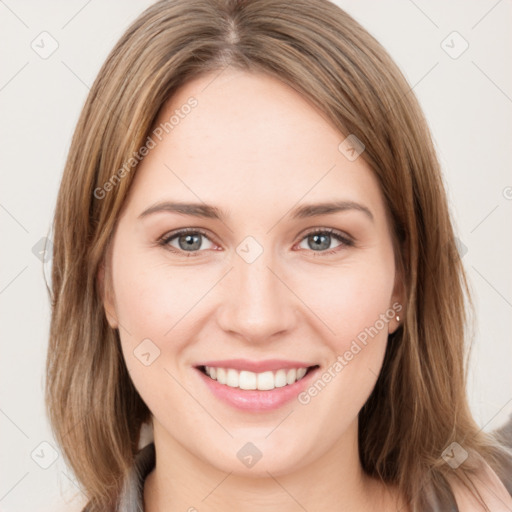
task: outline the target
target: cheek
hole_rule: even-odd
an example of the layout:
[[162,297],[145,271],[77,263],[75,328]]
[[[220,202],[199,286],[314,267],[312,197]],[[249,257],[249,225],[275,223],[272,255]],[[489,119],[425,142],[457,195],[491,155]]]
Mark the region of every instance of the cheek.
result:
[[194,404],[187,402],[173,376],[181,383],[184,377],[174,363],[181,360],[182,354],[193,334],[187,313],[191,316],[193,306],[207,290],[207,283],[203,283],[204,290],[198,290],[191,279],[183,279],[186,271],[160,262],[154,263],[147,256],[139,255],[135,252],[118,258],[113,277],[116,294],[116,310],[121,327],[119,330],[123,354],[127,369],[137,390],[152,412],[158,417],[161,413],[162,404],[177,403],[179,399],[183,402],[182,413],[186,415],[188,410],[194,410]]
[[394,283],[394,266],[388,266],[384,258],[381,261],[361,262],[332,269],[328,273],[320,271],[306,280],[296,280],[294,289],[322,323],[321,331],[325,332],[330,345],[337,353],[342,353],[349,348],[352,340],[359,338],[363,340],[369,329],[375,337],[375,327],[385,339],[387,335],[389,322],[394,315],[391,309]]
[[[387,326],[390,319],[389,312],[393,286],[393,273],[386,273],[382,267],[379,271],[368,271],[359,275],[350,276],[347,280],[344,293],[340,300],[338,329],[342,332],[348,334],[350,338],[357,338],[360,334],[365,332],[373,326],[387,335]],[[386,315],[387,321],[383,324],[381,315]]]
[[[371,392],[381,369],[387,343],[389,323],[396,315],[391,306],[394,283],[394,267],[388,264],[391,260],[383,258],[338,269],[327,278],[316,279],[315,293],[310,290],[307,296],[305,286],[300,290],[306,302],[319,315],[325,328],[320,329],[325,333],[323,341],[328,348],[324,362],[324,368],[311,388],[306,390],[299,402],[305,405],[309,403],[318,415],[325,410],[340,411],[344,417],[340,419],[341,424],[358,413]],[[319,294],[322,284],[328,292]],[[340,428],[340,423],[334,422],[332,428]]]
[[119,259],[117,267],[114,273],[114,285],[116,292],[116,310],[120,321],[125,323],[129,336],[135,340],[145,337],[160,340],[168,339],[181,320],[208,289],[209,285],[205,278],[188,270],[166,264],[162,259],[156,262],[144,255],[133,254]]
[[336,353],[342,356],[341,361],[345,378],[352,382],[361,393],[361,397],[364,402],[380,371],[387,343],[389,324],[394,315],[390,302],[393,283],[388,274],[383,272],[379,274],[368,274],[363,278],[355,280],[349,303],[344,303],[344,307],[339,316],[338,330],[342,334],[336,344]]
[[[134,253],[120,253],[114,273],[114,286],[116,293],[116,310],[120,324],[120,338],[126,366],[136,387],[150,408],[160,402],[165,394],[167,403],[171,393],[181,394],[179,387],[173,386],[172,374],[181,382],[188,378],[186,353],[195,338],[199,338],[203,319],[201,306],[207,302],[200,302],[218,280],[218,275],[213,271],[195,271],[190,267],[169,264],[163,257],[152,258],[145,254]],[[147,358],[151,364],[146,366]],[[155,395],[155,389],[161,390]]]

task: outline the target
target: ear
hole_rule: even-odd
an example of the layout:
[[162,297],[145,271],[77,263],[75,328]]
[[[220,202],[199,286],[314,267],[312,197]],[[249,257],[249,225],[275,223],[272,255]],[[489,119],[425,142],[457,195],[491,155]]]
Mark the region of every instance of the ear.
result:
[[[393,318],[390,319],[388,333],[391,334],[395,332],[403,323],[405,316],[405,308],[406,292],[402,273],[397,269],[395,276],[395,282],[393,291],[390,302],[390,310],[394,311]],[[396,320],[398,316],[399,320]]]
[[98,287],[108,323],[112,329],[118,329],[118,324],[115,303],[113,296],[112,281],[110,272],[107,271],[104,260],[102,261],[97,274],[97,279]]

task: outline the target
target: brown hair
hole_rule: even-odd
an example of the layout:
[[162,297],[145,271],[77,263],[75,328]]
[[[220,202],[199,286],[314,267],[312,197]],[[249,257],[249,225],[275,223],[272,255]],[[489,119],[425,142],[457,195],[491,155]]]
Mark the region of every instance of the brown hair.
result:
[[[359,451],[364,471],[399,487],[415,510],[423,510],[433,495],[450,495],[449,478],[453,471],[441,457],[443,450],[455,441],[476,458],[478,453],[500,474],[500,445],[493,436],[480,432],[468,408],[465,385],[466,302],[470,304],[468,286],[456,246],[440,170],[427,124],[410,86],[382,46],[348,14],[328,0],[249,0],[168,0],[153,4],[130,26],[109,55],[91,89],[74,133],[59,192],[54,219],[51,328],[47,362],[46,398],[48,413],[57,440],[89,499],[90,511],[115,510],[123,479],[137,453],[141,424],[150,419],[150,412],[132,384],[123,359],[118,332],[108,325],[97,277],[136,170],[115,174],[144,144],[163,105],[182,84],[202,74],[232,68],[271,75],[288,84],[314,103],[343,135],[354,134],[366,147],[361,157],[372,167],[382,189],[394,231],[397,264],[406,288],[405,316],[402,326],[390,336],[382,370],[372,394],[359,414]],[[478,464],[463,463],[457,474],[470,477]],[[100,196],[97,191],[114,179],[116,185]]]

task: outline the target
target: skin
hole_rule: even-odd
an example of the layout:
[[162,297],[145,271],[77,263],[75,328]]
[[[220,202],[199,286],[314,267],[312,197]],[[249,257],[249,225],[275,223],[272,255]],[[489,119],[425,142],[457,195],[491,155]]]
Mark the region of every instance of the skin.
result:
[[[349,349],[353,340],[397,302],[403,303],[402,287],[395,267],[391,231],[378,181],[362,157],[350,162],[337,148],[345,137],[309,102],[287,85],[265,75],[229,70],[187,82],[165,106],[157,123],[166,120],[193,95],[199,104],[142,160],[120,218],[107,259],[106,314],[112,328],[119,328],[124,357],[134,385],[152,412],[157,463],[144,484],[145,510],[151,512],[198,511],[297,511],[300,506],[309,511],[395,510],[405,504],[395,488],[385,487],[363,473],[357,450],[358,413],[372,391],[381,368],[389,333],[399,326],[393,317],[307,406],[293,400],[275,411],[259,413],[238,410],[215,399],[193,367],[201,361],[237,357],[257,360],[279,358],[303,361],[326,368]],[[174,201],[210,203],[227,213],[224,221],[160,211],[139,219],[139,214],[159,201]],[[299,206],[334,200],[353,201],[370,209],[373,219],[357,209],[293,220],[290,211]],[[209,235],[191,258],[176,237],[169,243],[180,255],[157,243],[162,236],[182,228],[199,228]],[[147,367],[134,356],[135,348],[147,337],[160,349],[160,356]],[[319,249],[308,233],[329,227],[354,240],[352,247],[330,237]],[[248,235],[254,238],[264,251],[253,263],[247,263],[235,250]],[[236,453],[250,440],[262,453],[262,458],[250,469],[240,462]]]

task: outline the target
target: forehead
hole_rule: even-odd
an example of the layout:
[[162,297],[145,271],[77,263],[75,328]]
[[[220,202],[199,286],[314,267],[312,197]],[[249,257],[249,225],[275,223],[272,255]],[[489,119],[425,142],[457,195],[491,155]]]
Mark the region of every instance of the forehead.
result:
[[362,158],[350,162],[338,148],[345,138],[314,105],[292,88],[275,78],[268,75],[229,70],[208,74],[187,83],[178,90],[164,106],[155,125],[161,139],[154,137],[156,145],[139,165],[133,185],[133,199],[141,208],[151,201],[165,200],[169,197],[225,205],[234,210],[238,208],[248,209],[249,203],[263,205],[267,208],[290,208],[304,198],[305,202],[344,199],[365,202],[378,209],[383,207],[378,185],[372,171]]

